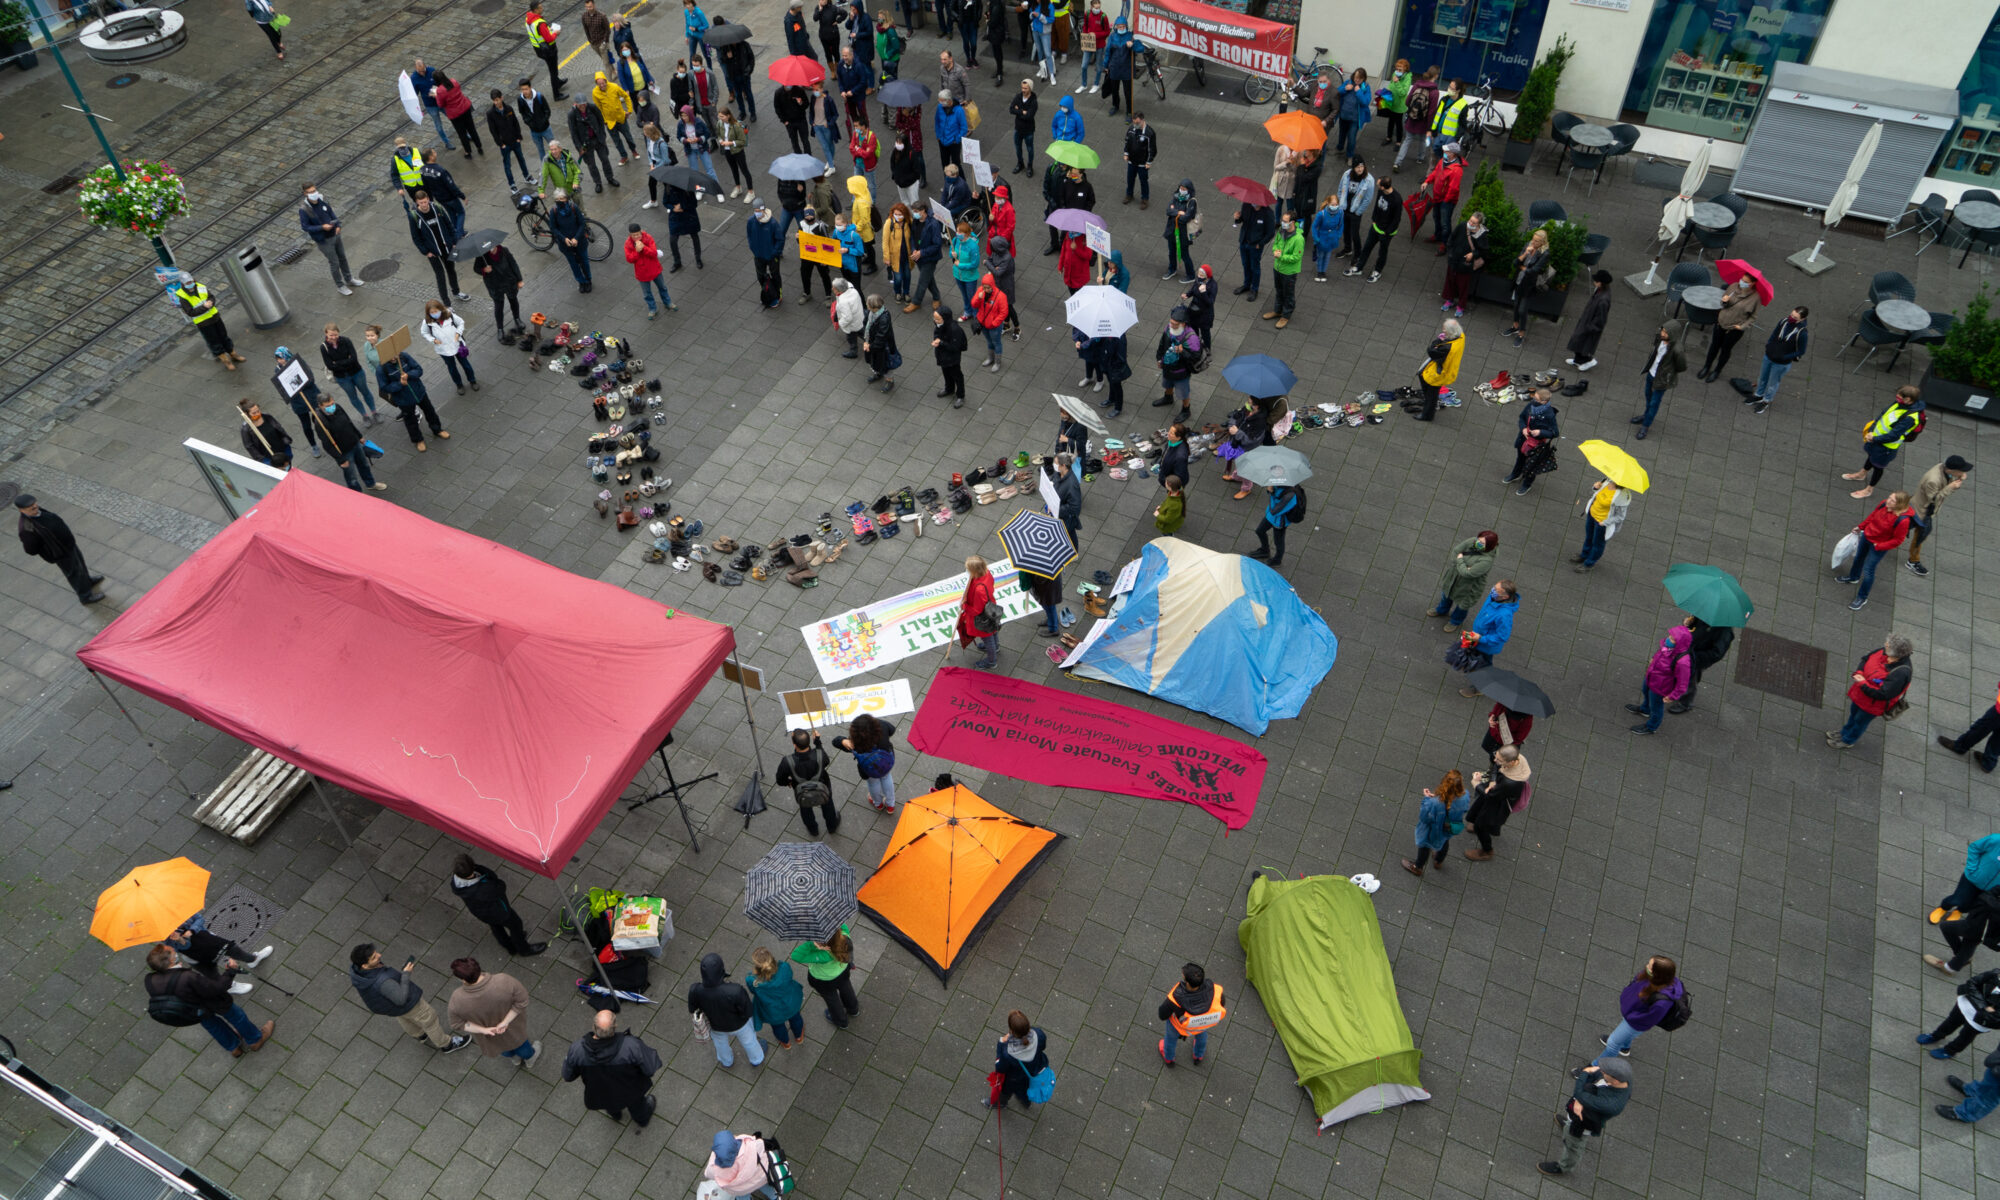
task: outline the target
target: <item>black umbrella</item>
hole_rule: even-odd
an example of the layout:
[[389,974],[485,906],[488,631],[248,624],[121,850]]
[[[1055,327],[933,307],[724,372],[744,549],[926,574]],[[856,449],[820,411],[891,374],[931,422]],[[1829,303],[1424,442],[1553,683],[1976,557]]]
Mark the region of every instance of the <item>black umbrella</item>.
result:
[[498,245],[504,240],[505,233],[496,229],[483,229],[470,232],[456,244],[450,255],[451,259],[456,262],[468,262]]
[[1465,680],[1471,687],[1512,711],[1539,717],[1552,716],[1556,710],[1551,700],[1540,687],[1509,671],[1488,667],[1468,673]]
[[823,843],[786,843],[777,844],[746,873],[745,913],[774,936],[791,939],[824,941],[857,913],[857,872],[837,852]]
[[692,193],[698,188],[703,189],[710,195],[721,195],[719,180],[685,165],[665,165],[651,169],[649,177],[667,186]]
[[722,46],[746,42],[753,36],[747,26],[733,23],[715,22],[703,37],[703,41],[710,46]]
[[877,101],[889,108],[918,108],[931,99],[931,93],[925,85],[913,81],[899,79],[883,84],[877,93]]

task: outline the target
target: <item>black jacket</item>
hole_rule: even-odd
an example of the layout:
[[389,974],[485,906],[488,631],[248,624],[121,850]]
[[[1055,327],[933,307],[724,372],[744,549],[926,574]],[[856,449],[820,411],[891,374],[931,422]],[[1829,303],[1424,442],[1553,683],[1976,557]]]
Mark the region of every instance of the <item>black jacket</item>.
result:
[[226,1015],[236,1002],[229,989],[237,972],[231,971],[212,976],[187,967],[176,967],[164,972],[149,973],[143,984],[149,996],[175,995],[214,1016]]
[[932,336],[940,342],[934,349],[935,360],[940,367],[957,366],[968,344],[966,333],[949,309],[940,307],[937,311],[944,315],[943,325],[934,325]]
[[1465,819],[1467,824],[1490,834],[1499,831],[1511,815],[1513,802],[1523,793],[1526,781],[1517,781],[1497,773],[1473,790],[1473,798],[1467,810]]
[[788,11],[783,20],[784,33],[789,54],[811,58],[817,61],[818,56],[815,52],[803,13]]
[[1401,192],[1384,190],[1379,186],[1371,215],[1372,227],[1385,235],[1393,234],[1399,230],[1404,211]]
[[1165,478],[1170,475],[1178,476],[1184,484],[1189,482],[1189,447],[1184,439],[1178,444],[1170,443],[1163,448],[1159,477],[1163,487]]
[[746,41],[722,47],[716,50],[716,55],[725,75],[732,78],[743,80],[749,79],[755,64],[755,54]]
[[718,954],[710,953],[703,956],[700,965],[701,981],[689,987],[688,1004],[690,1013],[700,1012],[707,1017],[712,1030],[717,1033],[728,1033],[741,1029],[751,1021],[753,1006],[752,997],[747,989],[740,984],[728,982],[723,960]]
[[522,120],[531,132],[547,132],[552,119],[552,110],[547,99],[538,92],[534,92],[531,100],[516,95],[515,106]]
[[466,197],[448,171],[434,163],[426,163],[421,171],[424,182],[424,189],[435,202],[463,204]]
[[1073,471],[1059,473],[1052,481],[1059,500],[1059,509],[1056,516],[1071,532],[1073,537],[1080,529],[1081,485]]
[[1732,645],[1735,634],[1734,629],[1724,626],[1712,626],[1694,619],[1691,624],[1690,655],[1693,667],[1698,671],[1714,665],[1723,659]]
[[1015,119],[1015,131],[1021,133],[1033,133],[1037,131],[1036,119],[1039,107],[1039,97],[1033,94],[1023,95],[1017,92],[1009,104],[1009,111]]
[[414,204],[408,204],[405,209],[412,244],[425,256],[448,257],[456,240],[451,219],[444,211],[441,205],[433,204],[428,213],[421,212]]
[[1572,1118],[1570,1122],[1572,1133],[1597,1135],[1602,1133],[1605,1123],[1622,1112],[1626,1106],[1631,1090],[1630,1086],[1619,1088],[1596,1082],[1599,1077],[1586,1074],[1578,1078],[1571,1094],[1584,1115],[1580,1119]]
[[76,551],[76,542],[65,522],[59,517],[44,508],[34,518],[24,514],[19,517],[18,531],[25,553],[56,563]]
[[921,177],[924,164],[920,153],[906,143],[901,149],[892,149],[890,157],[890,172],[892,180],[898,187],[907,187],[917,184]]
[[567,240],[577,241],[576,251],[584,249],[588,231],[586,220],[580,207],[572,201],[562,201],[550,206],[548,222],[551,232],[558,240],[558,249],[566,252],[571,248],[566,245]]
[[274,414],[267,412],[260,414],[260,421],[254,429],[247,420],[240,423],[241,438],[246,453],[249,457],[268,464],[290,459],[292,439]]
[[1157,157],[1157,138],[1152,126],[1147,125],[1142,128],[1137,126],[1129,127],[1124,140],[1123,154],[1132,165],[1147,166]]
[[614,1111],[640,1107],[652,1086],[652,1077],[663,1066],[659,1054],[630,1032],[621,1031],[606,1039],[598,1038],[594,1033],[581,1036],[571,1046],[563,1062],[561,1074],[564,1081],[583,1080],[586,1109]]
[[486,114],[486,121],[489,132],[497,146],[505,146],[521,142],[524,137],[520,121],[515,114],[503,104],[490,105]]
[[780,87],[775,92],[772,103],[773,110],[782,124],[791,125],[805,124],[809,110],[806,90],[798,87]]
[[604,149],[608,144],[608,131],[603,117],[593,104],[580,102],[573,105],[567,116],[567,125],[571,139],[580,154],[585,148]]
[[1239,246],[1260,251],[1272,238],[1275,225],[1273,211],[1270,207],[1255,205],[1246,202],[1240,206],[1236,218]]
[[830,757],[816,737],[812,749],[807,753],[791,752],[782,758],[775,774],[775,785],[781,787],[794,787],[800,779],[821,779],[829,782]]
[[320,349],[323,363],[334,378],[347,378],[360,374],[363,368],[356,349],[348,337],[340,336],[331,344],[321,340]]
[[513,911],[508,903],[506,885],[491,869],[475,863],[475,875],[471,884],[461,884],[454,874],[451,884],[452,892],[464,903],[471,914],[483,922],[490,924],[502,921]]
[[1788,316],[1774,328],[1766,343],[1765,356],[1775,363],[1784,364],[1795,362],[1806,353],[1809,341],[1809,332],[1804,322],[1794,322]]
[[1053,187],[1054,208],[1079,208],[1087,211],[1094,210],[1095,200],[1094,188],[1087,179],[1070,180],[1066,175]]
[[345,462],[355,451],[364,436],[354,425],[343,409],[336,406],[329,412],[322,406],[311,409],[311,416],[334,449],[337,461]]
[[497,297],[513,294],[523,279],[516,260],[504,246],[496,246],[486,254],[478,256],[472,263],[474,272],[481,276],[490,295]]
[[1467,258],[1483,262],[1490,257],[1488,232],[1482,228],[1475,236],[1468,222],[1460,222],[1451,232],[1447,247],[1447,264],[1453,270],[1466,271],[1473,269]]
[[824,3],[814,8],[813,17],[819,39],[823,43],[839,41],[842,22],[845,18],[845,6],[837,3]]

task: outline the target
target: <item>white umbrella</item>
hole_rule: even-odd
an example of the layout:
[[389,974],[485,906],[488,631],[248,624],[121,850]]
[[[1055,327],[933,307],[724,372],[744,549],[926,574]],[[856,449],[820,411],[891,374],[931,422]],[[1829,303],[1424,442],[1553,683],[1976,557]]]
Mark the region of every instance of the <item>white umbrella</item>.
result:
[[1815,262],[1824,243],[1824,230],[1834,226],[1847,215],[1858,193],[1859,185],[1872,160],[1880,141],[1883,125],[1882,121],[1876,121],[1864,136],[1844,177],[1822,217],[1822,235],[1805,261]]
[[1707,175],[1712,152],[1713,139],[1708,139],[1697,149],[1684,173],[1678,193],[1664,205],[1660,227],[1656,235],[1662,244],[1647,274],[1645,284],[1651,285],[1665,246],[1680,236],[1688,221],[1694,204],[1693,194],[1700,188]]
[[400,72],[397,77],[399,99],[404,110],[414,124],[422,124],[422,107],[408,72]]
[[1109,430],[1096,408],[1088,401],[1075,396],[1052,393],[1060,409],[1080,423],[1091,433],[1099,437],[1108,436]]
[[1092,338],[1120,336],[1137,323],[1136,304],[1130,296],[1114,287],[1102,285],[1080,287],[1065,303],[1067,323]]

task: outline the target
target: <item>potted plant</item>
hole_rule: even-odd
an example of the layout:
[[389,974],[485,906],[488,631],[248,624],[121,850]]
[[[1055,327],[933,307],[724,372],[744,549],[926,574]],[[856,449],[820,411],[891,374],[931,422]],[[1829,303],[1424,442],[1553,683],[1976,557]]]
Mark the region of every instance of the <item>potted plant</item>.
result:
[[1456,214],[1460,219],[1474,211],[1483,214],[1489,247],[1486,271],[1475,282],[1475,297],[1486,302],[1507,303],[1511,292],[1511,265],[1526,242],[1522,211],[1508,195],[1497,165],[1488,159],[1479,165],[1470,188],[1462,195]]
[[1943,341],[1932,349],[1930,365],[1920,385],[1925,404],[1988,419],[2000,419],[2000,404],[1992,403],[1992,398],[2000,395],[2000,324],[1990,314],[1991,296],[1983,284],[1947,333]]
[[1575,50],[1567,35],[1561,35],[1532,69],[1525,85],[1516,99],[1516,113],[1508,141],[1503,148],[1504,165],[1525,171],[1533,152],[1535,142],[1547,126],[1555,110],[1556,95],[1562,75]]
[[37,65],[38,57],[33,49],[29,28],[29,12],[21,0],[0,0],[0,56],[6,57],[22,70],[27,70]]
[[148,238],[161,237],[169,221],[188,214],[190,208],[184,183],[174,170],[163,162],[143,161],[132,162],[122,181],[111,165],[96,168],[79,183],[78,202],[85,220],[93,226]]

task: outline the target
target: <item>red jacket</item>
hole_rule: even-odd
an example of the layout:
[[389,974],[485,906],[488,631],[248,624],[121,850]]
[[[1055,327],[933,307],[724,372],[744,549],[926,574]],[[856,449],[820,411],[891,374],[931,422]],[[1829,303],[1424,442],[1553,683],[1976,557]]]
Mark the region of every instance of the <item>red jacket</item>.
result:
[[970,579],[963,599],[961,613],[956,624],[961,646],[969,646],[979,638],[992,635],[982,634],[975,630],[972,624],[973,615],[982,612],[995,599],[995,583],[993,575],[989,572]]
[[653,238],[647,233],[641,232],[627,238],[625,245],[625,256],[633,268],[636,281],[644,283],[660,279],[662,272],[658,248]]
[[1914,516],[1913,512],[1907,510],[1899,515],[1890,513],[1886,503],[1877,506],[1857,528],[1875,549],[1885,551],[1900,546],[1906,539]]
[[1093,253],[1089,248],[1083,236],[1073,234],[1066,237],[1058,261],[1059,271],[1065,285],[1073,290],[1089,284]]
[[1454,161],[1449,163],[1441,159],[1425,178],[1424,183],[1429,187],[1432,201],[1439,204],[1455,202],[1459,198],[1463,173],[1463,165]]
[[864,171],[873,171],[878,164],[879,140],[871,129],[864,125],[856,124],[851,135],[848,148],[851,156],[860,160]]
[[994,200],[988,222],[988,236],[1006,237],[1012,249],[1016,225],[1016,214],[1010,199],[1010,191],[1005,184],[997,184],[992,193]]
[[434,88],[434,98],[446,117],[453,120],[466,115],[471,111],[471,102],[457,82],[446,77],[441,77]]
[[1082,31],[1095,37],[1098,52],[1103,52],[1112,33],[1112,28],[1107,17],[1101,11],[1082,15]]
[[[1879,717],[1907,691],[1911,677],[1911,671],[1907,660],[1892,668],[1885,653],[1879,648],[1869,654],[1858,669],[1866,682],[1851,682],[1846,697],[1864,711]],[[1877,696],[1869,692],[1883,693]]]
[[1009,306],[1005,294],[998,289],[992,273],[983,274],[978,287],[972,295],[972,308],[974,316],[982,329],[998,329],[1008,316]]

